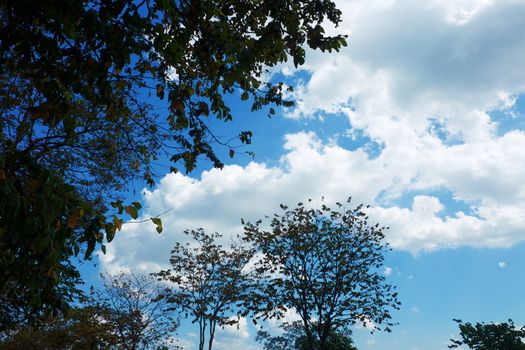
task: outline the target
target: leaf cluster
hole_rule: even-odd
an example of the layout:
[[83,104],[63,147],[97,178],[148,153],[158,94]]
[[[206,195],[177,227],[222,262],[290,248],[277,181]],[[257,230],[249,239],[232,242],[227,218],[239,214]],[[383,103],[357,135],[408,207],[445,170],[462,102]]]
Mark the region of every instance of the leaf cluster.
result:
[[448,348],[458,348],[464,345],[475,350],[521,350],[525,349],[525,343],[523,340],[525,337],[525,327],[517,327],[510,318],[507,322],[499,323],[479,323],[473,324],[469,322],[464,323],[460,320],[453,320],[459,325],[461,340],[451,339],[452,344]]
[[56,316],[49,316],[39,322],[28,325],[18,325],[12,330],[8,336],[4,336],[0,341],[0,348],[8,350],[26,349],[30,350],[53,349],[69,349],[73,350],[92,349],[106,349],[115,348],[117,341],[111,329],[108,325],[101,322],[102,313],[101,310],[92,306],[86,306],[72,309],[66,314],[60,314]]
[[255,223],[245,223],[245,240],[252,243],[263,257],[256,264],[256,269],[260,275],[260,285],[250,301],[250,307],[258,319],[283,318],[283,312],[288,309],[295,309],[301,317],[308,342],[312,347],[315,338],[319,339],[321,348],[325,349],[327,340],[332,330],[343,330],[358,322],[372,322],[378,330],[382,324],[388,332],[392,326],[390,310],[400,308],[395,287],[386,282],[381,270],[384,257],[385,247],[382,243],[385,228],[378,225],[370,225],[361,205],[351,209],[344,208],[350,204],[350,198],[345,205],[338,203],[337,209],[333,210],[323,204],[320,209],[309,209],[302,202],[292,209],[281,205],[283,213],[274,215],[270,223],[270,230],[261,229],[262,220]]
[[[308,350],[308,339],[301,321],[296,321],[291,323],[286,323],[282,326],[284,333],[278,336],[272,336],[267,331],[259,330],[255,339],[255,340],[262,343],[264,350]],[[357,350],[351,338],[352,333],[349,329],[342,332],[333,330],[335,331],[330,332],[325,348],[327,350]],[[315,338],[314,343],[314,349],[319,349],[319,340]]]
[[[0,296],[9,297],[17,286],[25,290],[27,308],[40,307],[54,311],[69,301],[61,295],[68,292],[60,284],[73,272],[60,268],[81,250],[87,259],[98,245],[104,250],[103,240],[111,241],[123,223],[122,209],[133,218],[137,218],[138,205],[123,206],[119,198],[129,182],[138,178],[154,185],[160,159],[169,159],[171,172],[194,170],[199,157],[209,159],[218,169],[224,165],[215,152],[217,143],[229,148],[232,158],[237,147],[251,142],[252,131],[244,131],[239,134],[235,145],[216,136],[210,126],[211,120],[229,121],[234,118],[224,96],[237,93],[257,110],[269,105],[289,106],[294,103],[284,98],[284,84],[266,79],[268,68],[291,58],[296,66],[304,63],[306,46],[325,51],[338,50],[346,44],[344,36],[326,36],[323,27],[327,22],[338,25],[341,13],[330,0],[251,1],[219,0],[204,1],[144,0],[72,0],[67,2],[54,0],[7,0],[0,3],[0,249],[3,274]],[[157,96],[164,111],[160,113],[147,100]],[[154,217],[158,232],[162,230],[160,220]],[[116,212],[107,204],[118,203]]]

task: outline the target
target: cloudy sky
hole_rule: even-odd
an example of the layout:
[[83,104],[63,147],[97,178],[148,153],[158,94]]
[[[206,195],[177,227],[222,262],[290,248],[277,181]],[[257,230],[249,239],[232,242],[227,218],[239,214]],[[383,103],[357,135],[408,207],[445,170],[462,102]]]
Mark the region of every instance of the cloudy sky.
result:
[[[452,317],[471,321],[504,321],[510,317],[520,324],[525,323],[525,281],[525,94],[525,1],[455,0],[443,1],[389,0],[340,0],[344,21],[336,32],[349,34],[349,46],[336,55],[308,51],[306,64],[300,72],[286,64],[273,71],[274,77],[295,86],[296,107],[282,111],[270,121],[263,113],[252,115],[247,106],[233,102],[238,117],[235,125],[218,125],[218,133],[231,136],[238,129],[253,129],[255,159],[238,154],[222,171],[202,166],[191,175],[169,174],[161,178],[155,188],[143,190],[144,219],[172,208],[163,218],[164,232],[156,235],[153,225],[127,224],[100,260],[100,268],[112,271],[124,268],[151,271],[166,266],[173,242],[183,240],[183,229],[199,227],[229,235],[241,232],[240,218],[253,220],[277,211],[279,203],[292,204],[311,198],[317,203],[324,197],[326,202],[344,201],[350,195],[355,203],[371,204],[369,213],[373,220],[390,227],[386,239],[394,250],[387,257],[385,274],[399,289],[403,306],[393,317],[399,323],[390,334],[371,334],[365,329],[354,330],[358,349],[400,350],[442,350],[456,331]],[[239,329],[225,329],[218,338],[217,349],[232,349],[244,344],[246,349],[258,349],[252,340],[256,332],[247,321]],[[196,343],[191,325],[185,325],[180,333],[186,344]]]

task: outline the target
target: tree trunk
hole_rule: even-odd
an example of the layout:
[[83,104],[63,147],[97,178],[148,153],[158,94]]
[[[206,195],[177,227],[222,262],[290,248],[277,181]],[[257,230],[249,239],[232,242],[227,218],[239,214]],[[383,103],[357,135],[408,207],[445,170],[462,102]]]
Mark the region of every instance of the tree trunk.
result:
[[204,350],[205,338],[206,325],[206,321],[202,318],[200,318],[199,321],[199,350]]
[[210,321],[209,339],[208,344],[208,350],[212,350],[212,348],[214,337],[216,326],[216,322],[214,321]]
[[308,346],[308,350],[315,350],[314,345],[314,341],[310,327],[307,320],[305,319],[303,319],[304,327],[307,338]]
[[326,321],[320,329],[320,332],[318,332],[319,340],[319,350],[326,350],[327,346],[327,342],[331,332],[331,321]]

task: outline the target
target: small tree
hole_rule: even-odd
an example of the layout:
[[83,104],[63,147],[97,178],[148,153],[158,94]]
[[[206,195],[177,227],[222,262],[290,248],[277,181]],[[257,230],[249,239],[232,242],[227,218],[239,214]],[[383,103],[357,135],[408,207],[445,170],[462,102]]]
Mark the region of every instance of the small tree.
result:
[[464,323],[460,320],[453,320],[458,323],[460,331],[460,336],[462,340],[451,339],[452,344],[448,348],[458,348],[463,345],[467,346],[471,349],[478,350],[525,350],[525,344],[523,340],[525,337],[525,326],[520,328],[516,327],[513,321],[509,318],[508,322],[502,323],[488,323],[490,324],[480,323],[472,324],[468,322]]
[[260,228],[261,221],[245,224],[245,240],[253,243],[258,251],[263,257],[256,265],[256,270],[264,275],[261,281],[261,287],[253,296],[249,306],[256,318],[281,317],[283,310],[293,308],[298,312],[302,320],[309,350],[316,348],[323,350],[328,348],[327,342],[332,332],[346,329],[357,322],[372,322],[377,330],[382,323],[387,331],[392,325],[390,311],[400,306],[393,286],[386,283],[380,269],[383,262],[383,254],[386,249],[382,243],[384,227],[370,225],[361,205],[354,209],[345,209],[341,203],[337,204],[339,210],[332,210],[325,205],[319,210],[305,208],[301,202],[295,209],[288,210],[287,206],[281,205],[284,215],[275,214],[270,224],[271,230],[267,231]]
[[[215,241],[223,236],[217,233],[208,234],[203,229],[187,230],[183,233],[192,237],[197,245],[177,243],[171,253],[170,263],[173,269],[160,271],[157,276],[174,284],[173,288],[169,293],[168,301],[172,304],[174,309],[182,310],[186,317],[191,317],[193,323],[199,323],[199,350],[204,350],[207,337],[208,349],[212,349],[216,327],[237,324],[239,319],[244,313],[241,307],[243,298],[249,290],[249,283],[244,268],[250,260],[253,254],[253,250],[246,250],[241,247],[232,245],[230,250],[225,249]],[[237,318],[232,317],[236,312]]]
[[88,306],[68,310],[67,314],[62,314],[55,316],[50,316],[45,319],[32,324],[22,324],[12,329],[10,333],[3,336],[0,341],[0,348],[6,350],[16,350],[23,349],[27,350],[58,349],[84,350],[113,349],[117,346],[117,338],[113,329],[103,322],[101,322],[102,316],[108,312],[103,312],[98,307]]
[[[308,341],[301,321],[297,321],[290,323],[286,323],[282,325],[284,332],[281,336],[271,336],[267,331],[259,330],[255,340],[262,343],[264,350],[308,350]],[[343,332],[332,331],[327,339],[326,350],[357,350],[354,345],[351,337],[352,333],[350,329]],[[316,348],[319,346],[317,343]]]
[[155,349],[168,343],[171,335],[178,326],[178,321],[171,313],[166,311],[167,305],[164,295],[164,288],[151,276],[131,272],[102,276],[104,289],[94,293],[94,302],[103,313],[101,319],[115,334],[119,345],[119,349],[133,350],[146,349]]

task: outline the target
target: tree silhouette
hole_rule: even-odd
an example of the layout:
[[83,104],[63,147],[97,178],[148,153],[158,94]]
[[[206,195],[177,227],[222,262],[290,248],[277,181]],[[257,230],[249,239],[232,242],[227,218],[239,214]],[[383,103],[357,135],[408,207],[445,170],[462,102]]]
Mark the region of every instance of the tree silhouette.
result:
[[461,340],[450,339],[452,343],[448,348],[458,348],[463,345],[467,346],[471,349],[478,350],[525,350],[525,345],[523,341],[525,337],[525,327],[518,328],[511,319],[503,323],[479,323],[473,324],[469,322],[465,323],[460,320],[453,320],[459,325]]
[[[260,283],[260,289],[255,292],[251,300],[250,307],[256,318],[264,318],[281,317],[284,309],[295,309],[302,320],[309,350],[317,349],[326,350],[330,334],[335,331],[341,332],[357,322],[373,323],[375,329],[384,324],[387,331],[392,324],[390,310],[397,309],[400,304],[393,286],[387,283],[380,269],[383,263],[385,247],[382,243],[384,228],[377,225],[370,225],[361,205],[354,209],[347,209],[341,203],[337,203],[337,210],[332,210],[323,204],[321,209],[308,209],[300,202],[296,208],[290,209],[282,205],[283,214],[275,214],[270,223],[270,230],[261,229],[261,221],[245,224],[245,240],[254,244],[257,250],[263,257],[256,265],[255,270],[263,273]],[[345,205],[351,204],[349,199]]]
[[237,246],[233,246],[226,250],[216,241],[222,237],[219,233],[208,234],[202,229],[184,231],[186,235],[192,237],[193,241],[187,244],[177,243],[171,253],[170,263],[172,269],[160,271],[154,275],[173,284],[171,290],[167,292],[167,301],[172,304],[174,310],[180,310],[184,316],[190,319],[199,326],[199,350],[204,350],[207,341],[207,349],[211,350],[213,343],[217,326],[235,325],[239,322],[239,318],[246,313],[242,308],[243,301],[251,290],[251,284],[244,269],[252,257],[254,251]]

